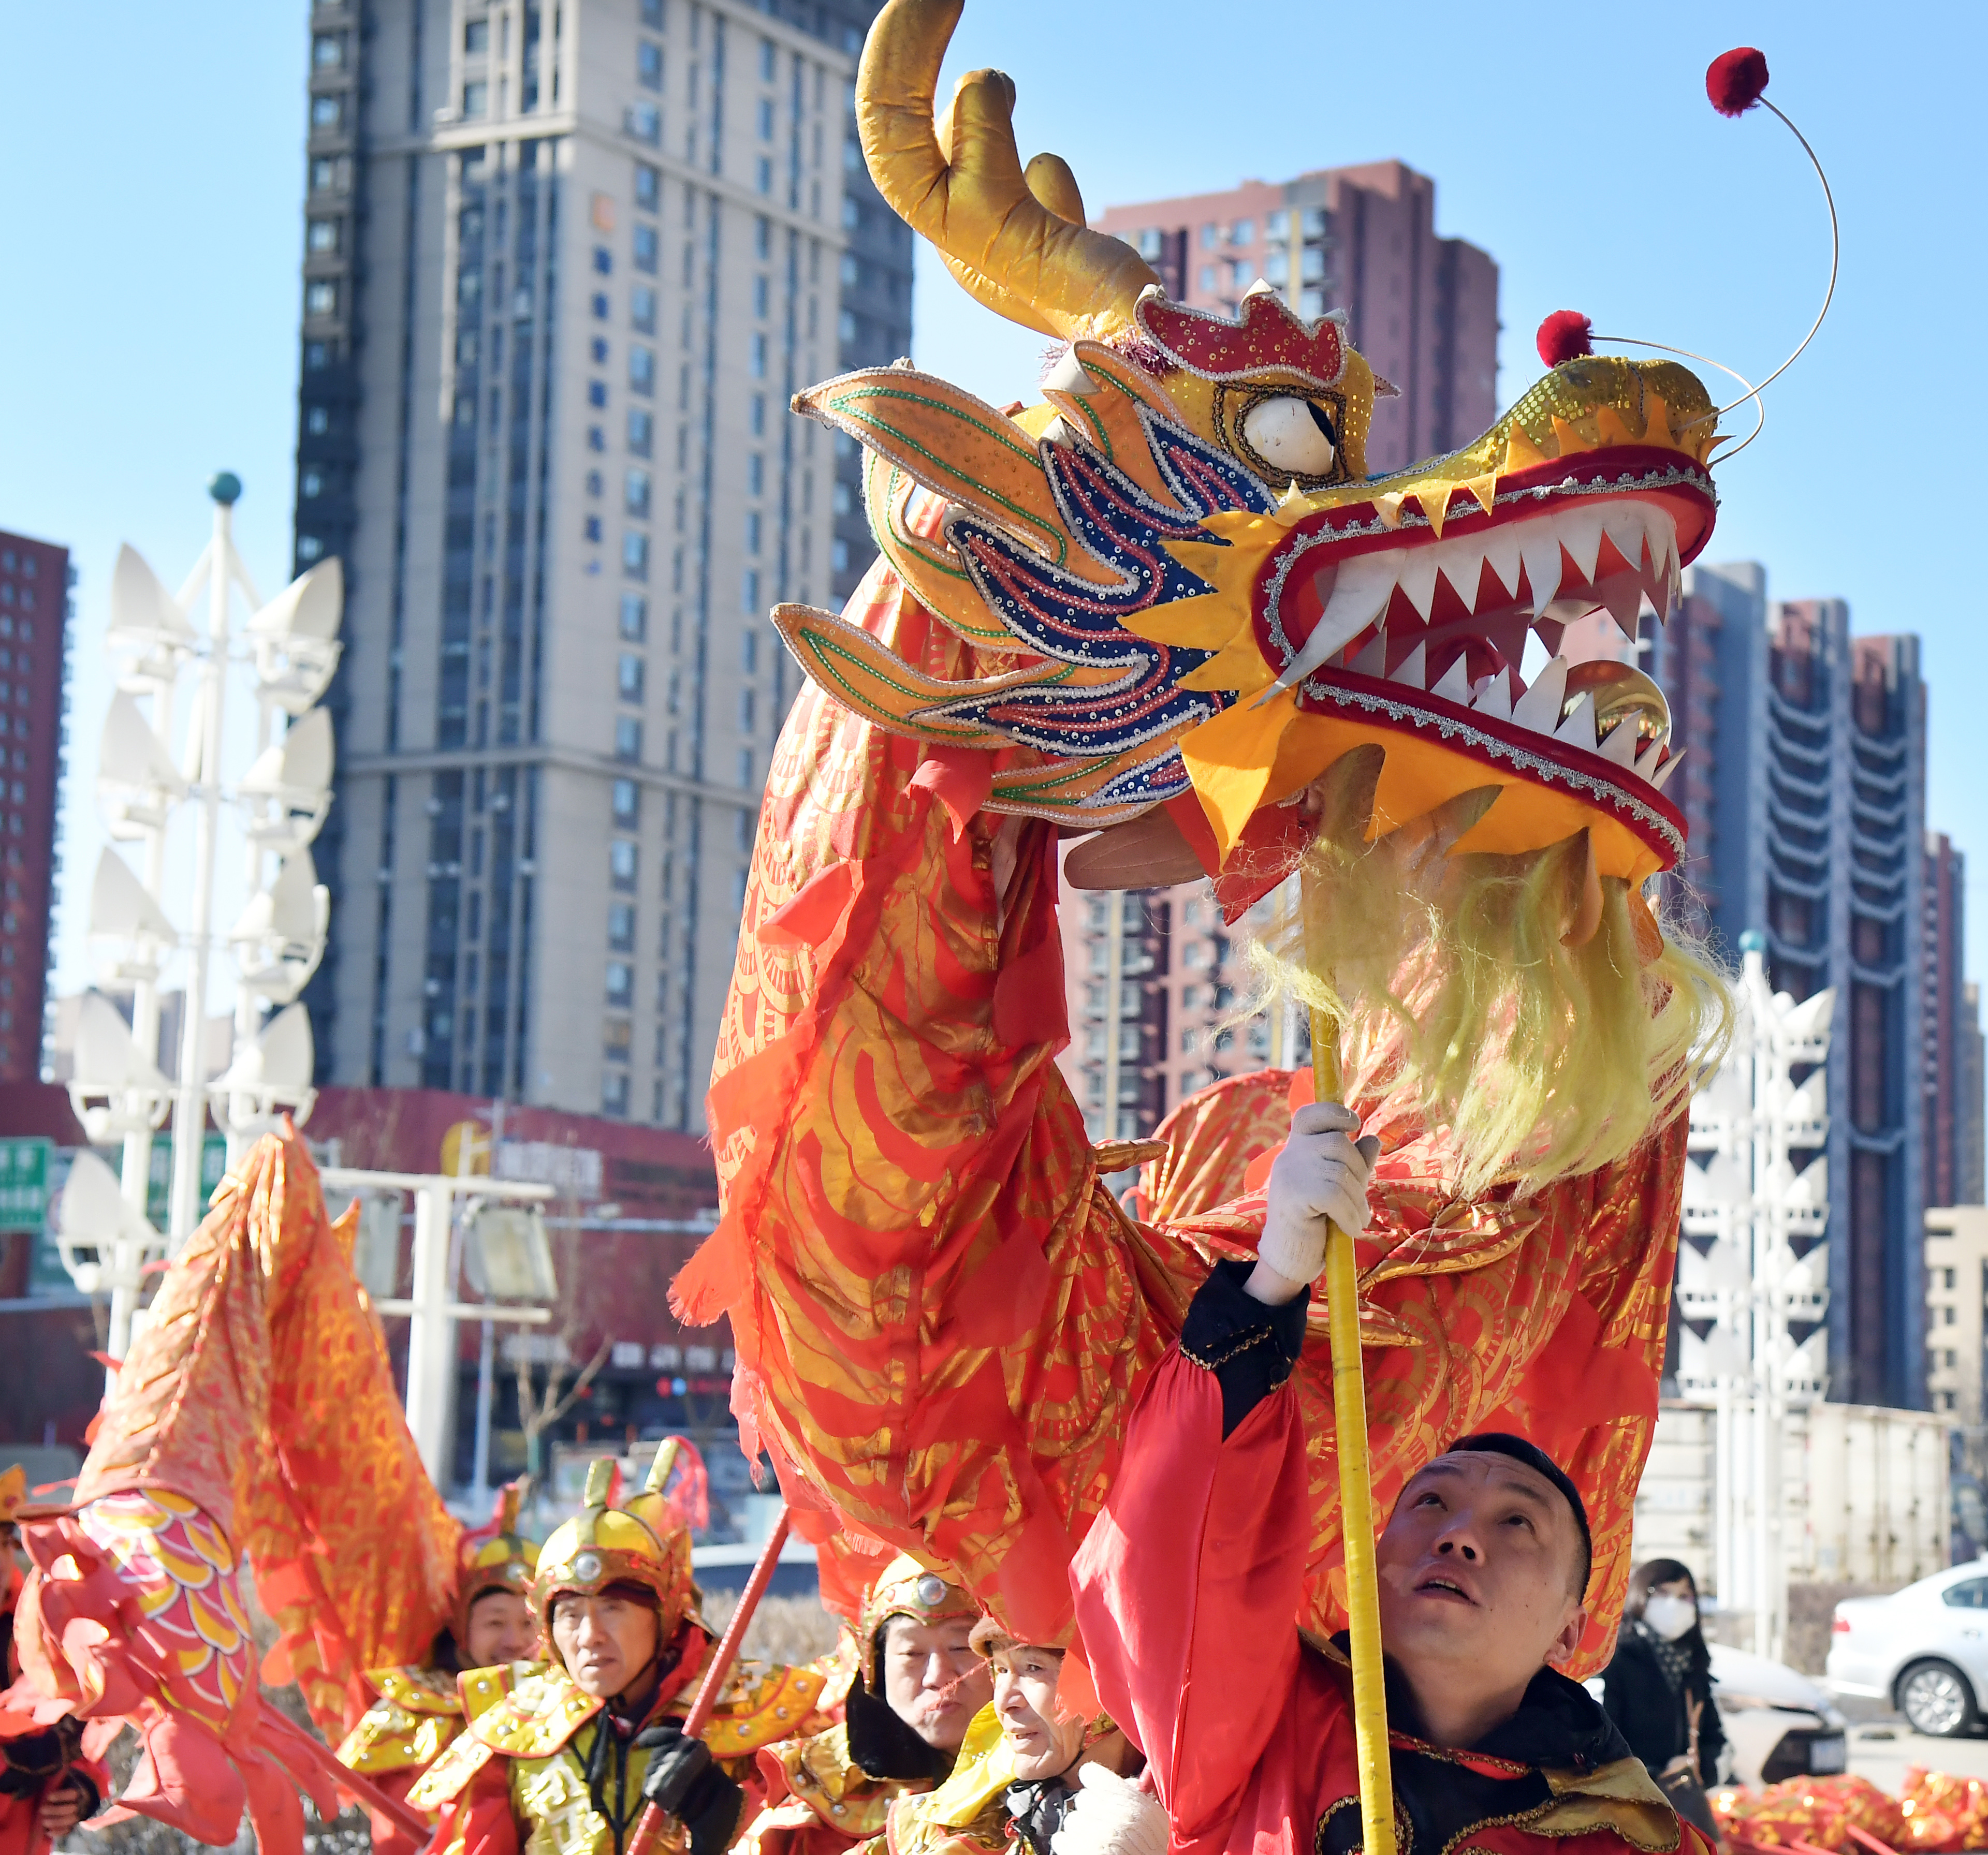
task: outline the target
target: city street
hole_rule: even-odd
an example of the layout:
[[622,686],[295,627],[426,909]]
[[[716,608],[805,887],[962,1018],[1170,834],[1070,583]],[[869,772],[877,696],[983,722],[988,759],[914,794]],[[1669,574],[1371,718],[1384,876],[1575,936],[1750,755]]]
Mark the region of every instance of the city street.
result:
[[1849,1769],[1852,1773],[1867,1778],[1893,1795],[1898,1793],[1909,1768],[1920,1765],[1963,1776],[1988,1779],[1988,1735],[1980,1733],[1958,1738],[1934,1738],[1914,1732],[1901,1718],[1853,1725],[1849,1732]]

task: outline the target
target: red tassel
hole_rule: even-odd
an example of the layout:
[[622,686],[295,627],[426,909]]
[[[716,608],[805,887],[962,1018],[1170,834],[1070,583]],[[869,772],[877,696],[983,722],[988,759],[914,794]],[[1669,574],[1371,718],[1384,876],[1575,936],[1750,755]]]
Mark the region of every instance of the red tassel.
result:
[[1754,48],[1742,46],[1729,50],[1715,59],[1707,68],[1706,83],[1708,97],[1716,112],[1729,118],[1736,118],[1757,103],[1769,81],[1768,67],[1763,54]]
[[1536,338],[1537,349],[1543,363],[1550,368],[1592,353],[1592,319],[1575,310],[1563,309],[1548,315],[1540,325]]

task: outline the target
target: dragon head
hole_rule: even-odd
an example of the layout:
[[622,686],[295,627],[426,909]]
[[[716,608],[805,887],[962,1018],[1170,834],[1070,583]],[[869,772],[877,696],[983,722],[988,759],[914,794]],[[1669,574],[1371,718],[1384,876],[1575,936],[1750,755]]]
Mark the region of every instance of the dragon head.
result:
[[1713,525],[1714,407],[1699,380],[1679,364],[1584,356],[1556,367],[1474,444],[1385,477],[1367,476],[1364,447],[1379,381],[1336,316],[1306,321],[1262,287],[1230,319],[1175,304],[1128,245],[1088,228],[1074,180],[1053,155],[1021,164],[1010,124],[1014,87],[999,72],[970,73],[937,114],[935,85],[960,0],[890,0],[870,33],[857,84],[857,123],[881,191],[980,302],[1060,341],[1037,406],[999,411],[904,363],[847,374],[797,396],[796,407],[854,435],[867,448],[867,507],[886,560],[912,593],[967,643],[974,676],[946,681],[904,664],[861,628],[807,607],[781,607],[775,620],[810,674],[837,700],[892,729],[995,755],[994,807],[1098,833],[1070,853],[1069,873],[1083,887],[1138,887],[1211,874],[1232,913],[1289,873],[1315,826],[1315,809],[1293,802],[1351,748],[1383,750],[1368,832],[1378,836],[1470,792],[1488,795],[1452,850],[1523,854],[1585,833],[1594,869],[1633,885],[1679,860],[1685,827],[1661,789],[1675,765],[1662,692],[1627,664],[1550,662],[1527,683],[1520,673],[1529,633],[1555,653],[1570,619],[1604,607],[1631,633],[1645,598],[1663,615]]

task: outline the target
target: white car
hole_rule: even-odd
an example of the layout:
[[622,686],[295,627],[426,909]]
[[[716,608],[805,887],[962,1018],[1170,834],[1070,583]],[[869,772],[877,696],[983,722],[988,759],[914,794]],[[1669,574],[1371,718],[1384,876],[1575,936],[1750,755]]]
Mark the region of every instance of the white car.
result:
[[1721,1644],[1709,1644],[1713,1696],[1727,1741],[1726,1776],[1729,1781],[1756,1788],[1791,1777],[1841,1774],[1847,1769],[1847,1722],[1815,1681],[1779,1662]]
[[1845,1600],[1835,1607],[1825,1679],[1834,1694],[1884,1700],[1895,1705],[1915,1732],[1936,1736],[1958,1736],[1975,1724],[1988,1692],[1988,1559],[1942,1570],[1888,1596]]

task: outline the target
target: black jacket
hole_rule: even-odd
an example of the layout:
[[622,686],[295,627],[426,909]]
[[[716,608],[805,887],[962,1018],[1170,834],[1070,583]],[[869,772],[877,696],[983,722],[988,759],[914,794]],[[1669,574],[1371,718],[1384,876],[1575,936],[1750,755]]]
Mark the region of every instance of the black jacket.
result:
[[1652,1647],[1652,1636],[1638,1619],[1625,1620],[1614,1658],[1604,1672],[1604,1708],[1633,1752],[1655,1774],[1690,1746],[1685,1698],[1689,1695],[1703,1703],[1699,1725],[1699,1769],[1702,1783],[1716,1782],[1718,1754],[1726,1743],[1707,1671],[1688,1673],[1682,1689],[1674,1690],[1667,1681]]

